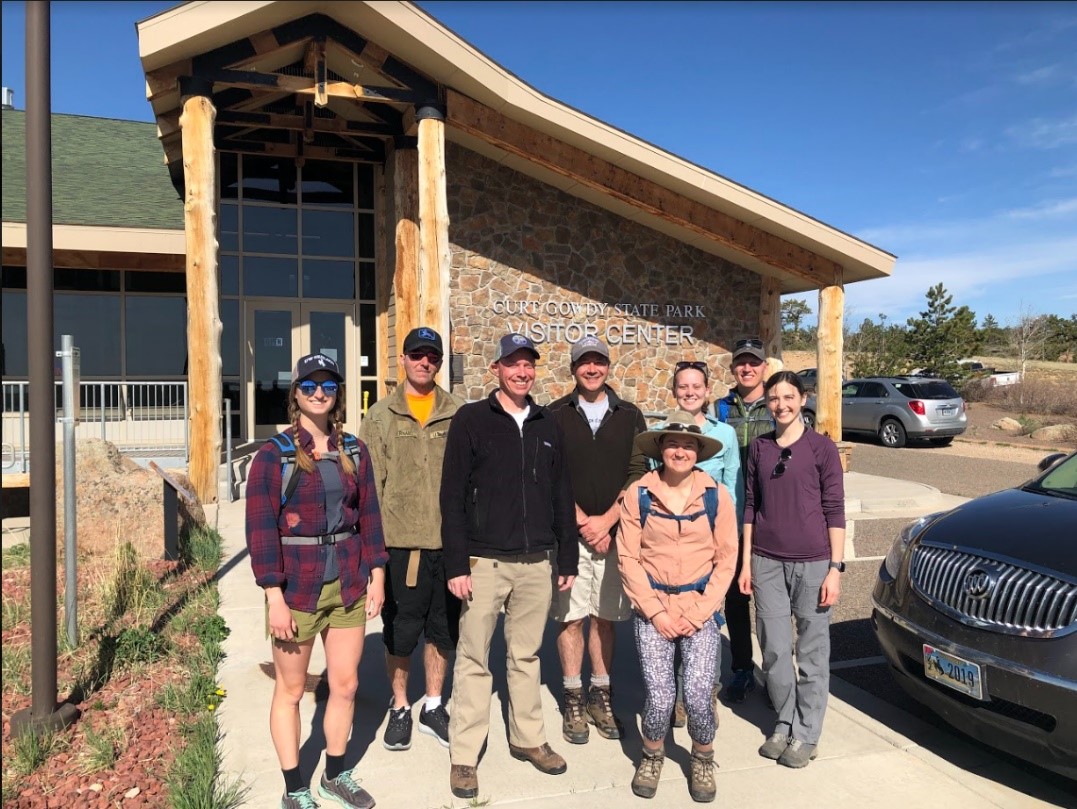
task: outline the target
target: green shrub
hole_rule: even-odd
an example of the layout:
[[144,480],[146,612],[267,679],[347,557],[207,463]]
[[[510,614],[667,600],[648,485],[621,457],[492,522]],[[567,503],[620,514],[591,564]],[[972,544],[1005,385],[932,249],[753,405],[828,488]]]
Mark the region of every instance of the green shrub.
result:
[[127,745],[126,735],[122,727],[107,724],[99,733],[92,725],[86,728],[84,736],[84,746],[80,754],[81,771],[85,774],[95,772],[113,767]]
[[157,661],[164,657],[168,649],[168,645],[164,638],[145,627],[132,627],[124,629],[114,640],[114,662],[116,666],[122,668]]
[[54,731],[27,726],[19,733],[13,735],[12,742],[14,754],[13,769],[20,775],[28,775],[38,768],[54,753],[66,745],[66,740]]
[[180,555],[185,562],[208,572],[214,572],[218,569],[223,553],[223,540],[220,534],[214,529],[207,526],[198,526],[187,532],[180,540]]
[[220,737],[214,715],[208,712],[184,727],[183,732],[188,742],[175,761],[167,778],[169,803],[172,809],[233,809],[243,803],[249,788],[238,781],[221,782],[220,777],[221,757],[218,747]]
[[2,554],[2,567],[6,570],[11,570],[21,568],[27,568],[30,564],[30,544],[27,542],[14,545],[9,548],[3,549]]

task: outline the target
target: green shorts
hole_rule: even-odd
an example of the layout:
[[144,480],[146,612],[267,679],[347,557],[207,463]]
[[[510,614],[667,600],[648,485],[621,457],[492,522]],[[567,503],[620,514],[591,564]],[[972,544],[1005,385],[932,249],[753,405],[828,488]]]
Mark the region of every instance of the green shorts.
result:
[[[314,637],[327,628],[355,628],[364,627],[366,623],[365,609],[366,601],[365,595],[349,607],[344,607],[341,595],[341,585],[339,578],[323,584],[315,612],[307,612],[291,609],[292,616],[297,625],[297,632],[293,641],[274,641],[278,643],[303,642]],[[265,626],[266,638],[270,637],[268,601],[265,607]]]

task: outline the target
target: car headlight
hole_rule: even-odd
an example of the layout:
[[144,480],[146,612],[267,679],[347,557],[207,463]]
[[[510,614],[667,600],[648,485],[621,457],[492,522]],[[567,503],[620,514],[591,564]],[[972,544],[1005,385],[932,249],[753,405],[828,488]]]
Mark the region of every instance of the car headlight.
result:
[[900,571],[903,560],[911,543],[929,526],[947,512],[936,512],[922,517],[903,528],[898,539],[894,541],[883,562],[883,568],[891,579],[896,579]]

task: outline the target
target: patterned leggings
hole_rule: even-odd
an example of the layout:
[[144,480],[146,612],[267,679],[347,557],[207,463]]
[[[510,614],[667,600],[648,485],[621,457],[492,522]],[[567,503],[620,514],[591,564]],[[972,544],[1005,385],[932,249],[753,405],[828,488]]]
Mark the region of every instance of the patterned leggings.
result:
[[679,646],[683,659],[684,701],[688,717],[687,728],[691,739],[699,745],[711,744],[715,735],[716,723],[711,700],[717,644],[721,641],[715,621],[709,621],[691,637],[683,637],[671,642],[663,637],[648,620],[633,611],[633,627],[646,693],[641,732],[645,739],[655,742],[664,739],[669,728],[677,690],[673,662],[675,649]]

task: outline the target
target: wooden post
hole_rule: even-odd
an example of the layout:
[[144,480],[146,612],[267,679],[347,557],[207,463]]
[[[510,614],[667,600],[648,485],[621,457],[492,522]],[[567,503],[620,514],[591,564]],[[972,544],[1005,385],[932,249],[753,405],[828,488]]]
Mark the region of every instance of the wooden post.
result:
[[768,276],[763,276],[760,298],[759,321],[759,334],[764,344],[767,357],[782,360],[782,336],[780,303],[781,283],[779,279]]
[[819,296],[817,345],[817,431],[827,435],[836,442],[842,439],[841,391],[843,371],[843,323],[844,291],[840,275],[833,285],[820,289]]
[[385,166],[374,166],[374,197],[376,230],[375,241],[376,330],[377,334],[378,399],[385,397],[387,391],[386,386],[388,369],[396,357],[392,354],[395,347],[389,345],[389,308],[392,274],[388,256],[392,254],[388,244],[387,209],[387,171]]
[[[397,141],[392,157],[394,213],[395,225],[395,264],[393,282],[395,297],[395,309],[396,357],[402,352],[403,340],[408,332],[419,325],[419,259],[420,247],[418,169],[418,158],[415,139],[402,138]],[[397,369],[399,382],[404,380],[404,368],[400,364]]]
[[220,351],[221,323],[219,313],[217,246],[215,226],[216,206],[215,157],[213,138],[216,111],[210,99],[211,85],[191,80],[182,82],[183,110],[180,119],[184,175],[184,203],[188,316],[188,384],[190,453],[189,477],[201,503],[217,502],[221,444],[222,369]]
[[[445,132],[445,115],[443,106],[427,104],[417,108],[416,115],[418,126],[420,252],[419,256],[420,278],[419,296],[421,323],[437,330],[446,342],[447,353],[451,354],[451,341],[449,331],[449,273],[451,257],[448,235],[448,216],[446,178]],[[438,374],[438,384],[448,390],[450,362],[444,362]]]

